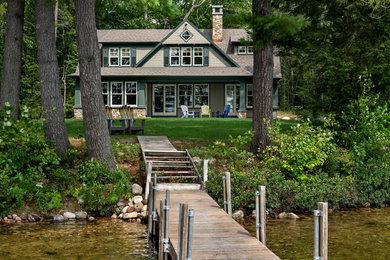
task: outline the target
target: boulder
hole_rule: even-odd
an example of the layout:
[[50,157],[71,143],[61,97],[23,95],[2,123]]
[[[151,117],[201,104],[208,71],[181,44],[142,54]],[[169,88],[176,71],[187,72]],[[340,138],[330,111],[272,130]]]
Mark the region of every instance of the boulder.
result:
[[134,211],[135,211],[135,210],[134,206],[128,206],[126,213],[130,213]]
[[117,219],[119,217],[115,214],[114,213],[111,217],[111,219]]
[[127,213],[127,208],[128,210],[129,206],[127,206],[123,208],[121,212],[124,214]]
[[299,219],[299,216],[295,215],[297,214],[292,213],[288,213],[287,216],[288,219]]
[[131,186],[132,192],[134,194],[142,194],[143,190],[143,188],[139,185],[135,183]]
[[130,213],[126,213],[123,215],[123,219],[125,220],[137,218],[137,212],[132,212]]
[[148,212],[146,211],[142,211],[140,215],[140,216],[142,219],[146,219],[148,216]]
[[91,216],[87,219],[90,221],[95,221],[95,218],[92,216]]
[[124,214],[122,213],[120,214],[119,214],[118,218],[122,219]]
[[37,215],[33,213],[31,215],[30,213],[27,217],[28,221],[31,222],[36,222],[40,221],[40,217]]
[[125,205],[126,204],[122,201],[120,201],[116,204],[118,208],[119,207],[122,207],[122,209]]
[[75,220],[76,216],[74,213],[70,212],[65,212],[63,215],[65,219],[65,221],[70,220]]
[[88,215],[87,212],[83,211],[79,211],[75,213],[75,215],[76,219],[87,219]]
[[142,208],[142,211],[147,211],[148,209],[148,205],[144,205]]
[[234,219],[237,221],[241,221],[242,220],[244,216],[244,212],[241,210],[237,210],[233,212],[232,217]]
[[23,212],[20,216],[21,219],[23,220],[27,220],[27,215],[24,213]]
[[287,218],[287,213],[285,212],[281,212],[283,213],[279,213],[278,216],[279,219],[283,219]]
[[201,164],[202,162],[202,160],[198,157],[193,157],[192,159],[195,164]]
[[144,205],[143,206],[142,202],[138,202],[140,203],[136,203],[134,207],[135,211],[139,212],[143,210],[142,209]]
[[14,219],[15,221],[19,223],[22,222],[22,219],[18,216],[17,215]]
[[19,218],[17,214],[12,214],[12,219],[16,220],[16,218]]
[[64,215],[63,217],[61,214],[58,214],[53,217],[53,222],[56,223],[61,223],[65,221]]
[[136,196],[134,196],[132,200],[134,204],[136,204],[142,202],[143,200],[142,196],[138,195]]

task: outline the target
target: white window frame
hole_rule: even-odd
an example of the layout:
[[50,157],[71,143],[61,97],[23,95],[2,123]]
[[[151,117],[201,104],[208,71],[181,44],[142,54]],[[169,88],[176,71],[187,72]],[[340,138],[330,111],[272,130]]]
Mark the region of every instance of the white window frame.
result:
[[[181,59],[180,56],[181,51],[180,47],[170,47],[169,52],[169,60],[170,66],[180,66]],[[173,49],[178,49],[178,56],[172,56],[172,52],[170,51]],[[172,64],[172,57],[177,58],[178,58],[178,64]]]
[[[253,46],[247,46],[247,54],[253,54],[254,52],[253,51]],[[252,49],[250,52],[249,48],[251,48]]]
[[[138,103],[138,87],[137,82],[133,81],[126,81],[124,87],[125,85],[125,105],[128,106],[133,107],[137,107]],[[126,84],[129,83],[135,83],[136,91],[135,93],[127,93],[127,88]],[[135,95],[136,99],[136,104],[130,105],[127,104],[127,99],[128,95]]]
[[[204,62],[203,63],[204,59],[204,56],[203,47],[193,47],[193,66],[203,66]],[[202,63],[200,64],[196,64],[195,62],[195,58],[199,58],[200,57],[202,58]],[[196,56],[195,55],[195,49],[200,49],[201,51],[201,56]]]
[[[102,90],[102,94],[103,96],[107,96],[107,104],[103,104],[106,106],[107,105],[108,107],[109,103],[109,86],[110,86],[109,82],[105,81],[103,81],[101,82]],[[104,93],[103,90],[103,84],[107,84],[107,93]],[[104,98],[103,101],[104,103]]]
[[[247,51],[246,46],[238,46],[237,49],[237,54],[247,54]],[[244,51],[245,52],[240,52],[240,49]]]
[[[193,108],[194,106],[194,85],[192,84],[178,84],[178,90],[177,94],[178,98],[178,107],[179,107],[183,104],[180,104],[180,97],[183,96],[185,97],[190,96],[191,98],[191,105],[186,106],[189,107]],[[191,95],[180,95],[180,87],[183,86],[191,86]]]
[[[181,66],[192,66],[192,48],[190,47],[181,47]],[[189,62],[190,60],[189,64],[184,64],[183,59],[185,58],[189,58]],[[189,56],[184,56],[184,52],[187,48],[187,51],[189,48]]]
[[249,86],[251,86],[252,88],[252,96],[251,94],[252,98],[252,105],[253,103],[253,88],[253,84],[246,84],[246,107],[249,108],[253,108],[253,106],[254,105],[250,106],[248,104],[249,95],[248,94],[249,90]]
[[[120,62],[120,57],[119,48],[113,48],[109,48],[109,66],[119,66]],[[118,58],[118,64],[116,65],[111,64],[111,58]],[[115,50],[115,49],[117,50],[118,56],[111,56],[111,50]]]
[[[111,107],[122,107],[123,105],[123,82],[116,81],[112,81],[114,82],[111,82],[110,86],[111,92]],[[120,83],[121,85],[121,92],[120,94],[116,93],[113,93],[112,90],[112,85],[116,83]],[[121,95],[121,99],[122,101],[120,105],[114,104],[113,103],[113,97],[117,95]]]
[[197,105],[196,102],[196,96],[205,96],[203,95],[196,95],[196,90],[195,92],[196,86],[202,85],[203,87],[203,85],[208,87],[208,92],[207,99],[208,97],[207,105],[210,106],[209,104],[211,103],[209,102],[210,96],[210,88],[209,84],[205,84],[197,83],[199,84],[194,84],[193,87],[193,103],[194,107],[198,108],[202,106],[201,105]]
[[[121,53],[120,58],[120,62],[121,66],[131,66],[131,48],[127,47],[125,48],[121,48],[120,51],[121,52],[120,55]],[[129,64],[123,64],[122,59],[125,58],[129,58]],[[125,56],[124,54],[123,56],[123,50],[126,50],[127,49],[129,54]]]

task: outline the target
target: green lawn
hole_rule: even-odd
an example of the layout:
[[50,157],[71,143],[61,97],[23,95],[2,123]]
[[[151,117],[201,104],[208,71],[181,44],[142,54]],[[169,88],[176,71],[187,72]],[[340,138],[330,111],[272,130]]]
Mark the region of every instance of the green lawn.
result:
[[[191,139],[214,140],[218,139],[222,140],[227,139],[229,135],[236,136],[242,134],[251,129],[252,119],[224,118],[147,118],[145,124],[145,135],[154,136],[166,136],[169,138],[186,140]],[[84,136],[82,119],[65,119],[69,137],[79,138]],[[282,123],[282,130],[288,130],[293,125],[297,124],[297,121],[280,120]],[[130,135],[115,134],[114,137],[130,137]]]

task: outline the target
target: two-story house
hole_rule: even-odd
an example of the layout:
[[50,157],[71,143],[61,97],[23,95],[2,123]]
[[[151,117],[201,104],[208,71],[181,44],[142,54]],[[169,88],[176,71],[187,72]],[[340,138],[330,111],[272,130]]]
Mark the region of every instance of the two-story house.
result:
[[[98,39],[102,55],[102,66],[101,70],[102,82],[102,92],[105,105],[116,108],[126,105],[133,107],[135,116],[140,117],[182,116],[180,106],[185,105],[191,110],[199,111],[202,105],[208,105],[211,111],[223,110],[224,105],[231,104],[230,116],[252,117],[252,87],[253,65],[253,47],[240,44],[240,38],[246,38],[248,32],[244,29],[223,29],[223,13],[222,6],[212,6],[213,29],[199,29],[186,19],[174,29],[105,30],[98,30]],[[79,73],[77,69],[71,76],[76,77],[75,103],[75,118],[83,116],[78,77]],[[279,57],[274,56],[274,109],[278,109],[277,82],[281,77]]]

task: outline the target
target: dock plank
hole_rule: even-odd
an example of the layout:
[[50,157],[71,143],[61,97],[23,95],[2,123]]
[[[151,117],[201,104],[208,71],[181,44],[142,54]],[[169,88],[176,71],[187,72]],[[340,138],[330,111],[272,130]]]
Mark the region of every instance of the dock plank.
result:
[[[174,251],[177,252],[178,238],[179,206],[179,202],[188,203],[189,209],[194,209],[195,215],[194,221],[193,246],[192,254],[194,259],[260,259],[269,260],[279,259],[277,256],[235,221],[205,192],[201,190],[172,190],[170,193],[170,201],[169,228],[170,240]],[[165,199],[165,191],[157,191],[157,201]],[[157,214],[161,215],[159,209]]]

